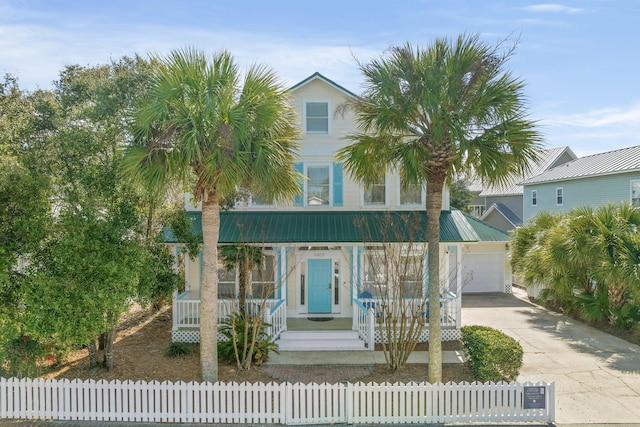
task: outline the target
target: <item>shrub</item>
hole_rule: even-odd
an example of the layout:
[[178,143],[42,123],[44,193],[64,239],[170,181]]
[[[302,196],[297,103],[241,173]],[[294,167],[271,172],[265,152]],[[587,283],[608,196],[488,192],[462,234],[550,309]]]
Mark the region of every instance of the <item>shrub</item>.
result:
[[171,342],[167,347],[165,351],[165,355],[169,357],[177,357],[193,353],[193,347],[190,343],[180,342]]
[[230,362],[235,360],[241,369],[249,369],[252,364],[259,366],[263,364],[267,359],[270,351],[278,352],[278,346],[264,330],[271,325],[265,323],[259,318],[246,313],[236,312],[223,321],[221,325],[220,332],[226,339],[225,341],[219,341],[218,346],[219,355]]
[[523,350],[519,342],[500,331],[493,328],[482,326],[466,326],[461,328],[464,352],[473,375],[476,380],[484,382],[491,381],[515,381],[523,364]]
[[38,341],[26,335],[12,339],[5,344],[4,351],[4,364],[3,375],[19,377],[36,377],[40,374],[42,366],[46,358],[52,355],[47,354],[47,349]]

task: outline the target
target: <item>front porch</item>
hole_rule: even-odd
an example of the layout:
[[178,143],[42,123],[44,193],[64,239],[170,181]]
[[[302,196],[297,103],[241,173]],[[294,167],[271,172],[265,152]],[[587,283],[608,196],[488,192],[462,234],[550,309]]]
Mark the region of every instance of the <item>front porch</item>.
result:
[[[428,319],[425,310],[427,300],[409,300],[395,301],[372,298],[353,298],[351,316],[324,317],[331,320],[310,320],[314,316],[302,317],[287,317],[286,301],[282,299],[247,299],[247,309],[262,318],[269,326],[266,331],[277,344],[285,351],[307,351],[374,350],[375,343],[381,343],[384,336],[384,310],[375,309],[387,304],[396,304],[397,308],[389,308],[386,312],[404,310],[406,319],[417,315],[424,328],[418,342],[428,342]],[[199,342],[199,325],[200,299],[192,293],[186,292],[174,296],[173,309],[172,341],[189,342]],[[441,300],[442,340],[447,341],[459,339],[461,322],[460,298],[448,292]],[[228,298],[218,300],[218,324],[239,309],[238,300]],[[219,334],[220,340],[225,338]]]

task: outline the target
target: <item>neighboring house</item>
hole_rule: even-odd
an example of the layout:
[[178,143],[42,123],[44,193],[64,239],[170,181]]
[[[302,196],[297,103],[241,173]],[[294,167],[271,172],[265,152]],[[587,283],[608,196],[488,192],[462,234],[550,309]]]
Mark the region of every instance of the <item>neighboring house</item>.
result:
[[524,191],[524,221],[542,211],[553,212],[566,212],[574,208],[582,206],[600,206],[611,202],[615,203],[628,202],[640,206],[640,145],[583,157],[574,160],[523,181]]
[[469,188],[476,196],[471,203],[472,213],[480,219],[505,231],[509,231],[523,223],[524,215],[523,190],[522,181],[542,173],[548,170],[576,159],[576,156],[569,147],[540,150],[538,161],[530,163],[525,174],[521,175],[512,174],[502,185],[484,186],[479,180],[475,180]]
[[[363,340],[380,339],[380,332],[366,330],[375,312],[367,310],[376,296],[371,284],[367,251],[375,251],[382,239],[379,233],[368,239],[357,225],[366,220],[370,230],[377,231],[388,225],[387,219],[410,216],[422,239],[426,239],[425,189],[418,186],[402,189],[398,174],[390,172],[377,184],[367,188],[352,179],[335,159],[335,151],[349,143],[344,137],[356,129],[352,112],[336,113],[336,109],[354,94],[320,74],[316,73],[290,89],[292,100],[301,119],[302,139],[300,157],[294,167],[308,178],[301,184],[302,194],[288,205],[266,205],[255,199],[241,203],[231,211],[221,213],[219,245],[241,242],[263,246],[266,256],[260,271],[254,271],[252,284],[254,298],[262,290],[273,291],[268,303],[267,319],[273,326],[270,331],[282,349],[303,349],[313,345],[315,349],[365,348]],[[450,210],[445,191],[441,219],[441,244],[439,248],[442,264],[443,340],[459,338],[461,297],[462,292],[510,292],[512,279],[506,252],[508,235],[458,210]],[[201,258],[185,262],[186,290],[174,298],[173,341],[197,341],[199,337],[197,329],[201,272]],[[323,344],[307,330],[297,342],[290,329],[304,318],[343,318],[347,334],[355,335],[353,346],[333,335]],[[226,315],[237,302],[237,274],[219,269],[220,316]],[[406,279],[420,291],[419,303],[424,303],[427,295],[427,277],[415,277]],[[196,231],[201,230],[201,213],[188,202],[187,209]],[[412,253],[410,262],[425,262]],[[169,234],[168,241],[176,243]],[[367,348],[373,349],[370,340]],[[427,340],[426,332],[421,339]]]

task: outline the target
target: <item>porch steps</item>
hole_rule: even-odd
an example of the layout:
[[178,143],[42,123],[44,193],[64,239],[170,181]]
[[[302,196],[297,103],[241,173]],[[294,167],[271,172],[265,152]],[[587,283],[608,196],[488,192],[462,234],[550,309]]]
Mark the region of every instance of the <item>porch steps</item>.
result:
[[347,330],[327,330],[323,331],[313,330],[297,330],[293,331],[287,330],[282,333],[279,340],[276,341],[280,351],[324,351],[367,350],[363,341],[359,339],[357,331]]

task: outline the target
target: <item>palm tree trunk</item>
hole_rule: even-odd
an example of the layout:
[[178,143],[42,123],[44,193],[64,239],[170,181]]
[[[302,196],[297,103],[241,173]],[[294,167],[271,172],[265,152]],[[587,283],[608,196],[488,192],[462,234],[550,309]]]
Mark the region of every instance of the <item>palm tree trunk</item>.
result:
[[218,358],[217,343],[218,321],[218,246],[220,222],[220,210],[216,192],[210,192],[202,203],[203,256],[202,261],[202,277],[200,299],[200,352],[202,381],[218,382]]
[[430,383],[442,382],[442,334],[440,316],[440,260],[439,254],[440,232],[440,217],[442,205],[442,194],[444,183],[444,176],[429,176],[427,184],[427,199],[426,203],[427,221],[428,264],[429,328],[429,348],[428,377]]

